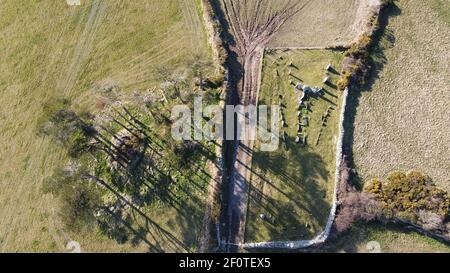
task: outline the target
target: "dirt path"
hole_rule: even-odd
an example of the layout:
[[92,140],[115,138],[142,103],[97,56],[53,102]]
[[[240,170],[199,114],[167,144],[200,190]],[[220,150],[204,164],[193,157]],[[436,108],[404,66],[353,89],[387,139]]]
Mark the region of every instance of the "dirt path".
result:
[[[257,105],[260,74],[260,63],[263,56],[263,50],[273,36],[283,25],[287,20],[304,8],[311,1],[285,1],[274,10],[262,0],[251,1],[257,11],[248,15],[249,2],[245,1],[238,2],[230,0],[222,0],[223,5],[227,19],[230,25],[231,31],[236,43],[230,49],[236,53],[237,61],[243,69],[231,68],[230,73],[233,90],[237,98],[235,103],[245,105]],[[234,153],[229,184],[229,193],[227,217],[228,252],[234,252],[239,251],[238,246],[244,242],[245,221],[247,208],[248,192],[251,174],[252,157],[250,152],[253,148],[254,142],[249,140],[235,141],[234,148]],[[250,132],[242,132],[243,135]]]

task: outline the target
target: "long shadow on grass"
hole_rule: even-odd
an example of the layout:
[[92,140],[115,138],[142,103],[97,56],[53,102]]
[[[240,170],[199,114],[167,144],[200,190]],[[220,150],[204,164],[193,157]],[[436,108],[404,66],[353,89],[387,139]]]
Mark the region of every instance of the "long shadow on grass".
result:
[[[202,225],[204,203],[199,197],[206,193],[206,186],[211,176],[203,170],[203,166],[196,162],[199,158],[186,158],[185,166],[175,166],[168,161],[167,156],[173,148],[169,143],[136,118],[128,109],[124,108],[123,112],[118,110],[115,117],[111,117],[113,122],[117,127],[138,139],[144,149],[138,163],[130,158],[128,154],[110,140],[120,141],[122,139],[110,129],[101,126],[94,137],[98,142],[96,147],[100,152],[104,152],[117,163],[117,168],[112,169],[108,180],[95,176],[89,176],[118,198],[119,204],[113,211],[109,208],[102,210],[122,225],[109,225],[109,223],[101,223],[101,227],[113,238],[122,243],[126,241],[124,228],[128,229],[134,236],[131,241],[134,245],[143,242],[148,245],[151,252],[175,251],[189,252],[196,248],[199,239],[198,235]],[[158,223],[150,218],[147,209],[154,209],[156,213],[170,213],[169,208],[175,209],[176,213],[174,217],[166,220],[167,227],[163,227]],[[204,146],[198,145],[200,157],[210,158],[211,154]],[[127,213],[125,218],[122,210],[127,207],[131,208],[131,215]],[[155,202],[162,203],[163,207],[154,207]],[[172,230],[178,230],[180,234],[176,235],[172,234]]]
[[306,147],[299,148],[297,143],[291,138],[287,138],[288,149],[269,152],[253,151],[252,182],[249,197],[249,209],[247,221],[246,241],[267,240],[292,240],[309,239],[313,237],[325,227],[328,214],[331,207],[326,200],[326,187],[320,186],[318,181],[329,181],[330,175],[322,158],[319,154],[312,152]]

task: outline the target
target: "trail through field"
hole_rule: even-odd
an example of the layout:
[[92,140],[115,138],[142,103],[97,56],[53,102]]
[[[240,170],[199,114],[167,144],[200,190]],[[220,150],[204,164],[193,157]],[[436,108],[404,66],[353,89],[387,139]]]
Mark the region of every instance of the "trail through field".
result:
[[204,39],[204,32],[200,31],[203,27],[203,23],[198,13],[196,4],[196,0],[178,0],[182,9],[184,21],[185,21],[185,25],[188,29],[191,34],[187,37],[182,38],[187,38],[191,40],[191,42],[195,44],[195,43]]
[[57,87],[58,91],[60,91],[64,94],[68,95],[76,83],[77,78],[82,69],[86,62],[90,52],[93,46],[93,41],[96,33],[98,29],[102,22],[107,6],[107,1],[98,0],[94,0],[81,36],[79,38],[74,50],[74,54],[70,63],[70,64],[65,73],[67,73],[59,81]]
[[169,69],[175,71],[180,67],[173,67],[172,64],[182,57],[180,54],[184,54],[188,52],[183,58],[191,60],[199,60],[199,56],[206,56],[208,53],[206,47],[197,45],[206,41],[205,31],[199,8],[198,0],[177,0],[178,5],[177,12],[180,16],[180,20],[175,23],[170,25],[166,31],[154,30],[155,36],[151,39],[159,42],[149,47],[145,51],[130,58],[121,58],[115,61],[114,65],[120,65],[121,69],[110,75],[109,77],[115,80],[122,88],[126,88],[131,85],[147,82],[157,81],[158,73],[156,72],[162,68]]
[[[4,93],[2,99],[11,103],[18,97],[16,104],[8,109],[8,116],[4,116],[2,120],[3,129],[9,127],[9,131],[2,131],[1,138],[3,143],[10,143],[10,149],[4,150],[0,157],[11,156],[11,159],[2,161],[2,169],[11,173],[11,179],[2,179],[3,186],[3,204],[0,213],[3,224],[0,228],[1,243],[0,248],[2,250],[17,248],[16,244],[18,235],[25,241],[40,232],[37,227],[43,223],[36,223],[36,218],[29,219],[30,217],[44,213],[56,214],[53,210],[48,208],[48,198],[41,198],[40,181],[51,169],[45,170],[41,169],[48,164],[53,167],[62,157],[61,153],[48,146],[48,142],[36,137],[35,126],[36,117],[40,112],[40,103],[35,103],[36,97],[47,98],[54,92],[67,95],[76,83],[77,77],[87,59],[92,42],[93,34],[100,23],[106,7],[106,1],[94,0],[87,15],[79,17],[76,21],[84,26],[71,30],[68,22],[59,29],[58,18],[53,18],[44,24],[40,22],[35,24],[47,27],[45,35],[51,43],[46,44],[44,48],[37,49],[47,58],[41,59],[42,69],[34,75],[30,76],[36,83],[29,84],[23,80],[21,85],[15,85],[8,89],[12,94]],[[53,236],[58,228],[52,223],[43,225],[49,230],[42,236]],[[72,42],[77,46],[72,50],[64,50],[63,43],[72,39],[77,39]],[[72,31],[78,34],[65,40],[65,34]],[[25,89],[34,91],[22,96],[16,96]],[[74,54],[69,59],[68,65],[63,65],[67,54]],[[44,10],[36,10],[37,19]],[[14,171],[17,166],[22,166],[20,171]],[[61,240],[53,238],[57,244],[61,243]],[[35,202],[30,208],[29,199]],[[19,248],[26,247],[24,242]],[[31,58],[35,52],[29,52]],[[14,187],[7,184],[14,182]],[[36,29],[36,33],[44,30]],[[65,247],[61,244],[56,247]],[[35,102],[31,106],[30,101]],[[48,153],[40,152],[44,150]]]
[[[244,105],[257,104],[258,94],[258,86],[260,79],[260,67],[263,51],[273,36],[288,20],[306,7],[311,1],[286,0],[273,2],[261,0],[244,0],[240,1],[222,0],[223,7],[233,35],[236,43],[230,49],[236,53],[237,61],[241,67],[231,67],[230,81],[237,99],[235,103]],[[254,141],[246,140],[237,140],[234,145],[234,153],[229,184],[229,196],[227,218],[227,233],[229,246],[236,246],[244,242],[244,231],[247,206],[248,190],[251,172],[252,155],[248,152],[253,149]],[[239,250],[234,247],[231,247],[227,250],[233,252]],[[241,132],[241,135],[247,135],[251,132]],[[249,123],[248,118],[245,123]]]

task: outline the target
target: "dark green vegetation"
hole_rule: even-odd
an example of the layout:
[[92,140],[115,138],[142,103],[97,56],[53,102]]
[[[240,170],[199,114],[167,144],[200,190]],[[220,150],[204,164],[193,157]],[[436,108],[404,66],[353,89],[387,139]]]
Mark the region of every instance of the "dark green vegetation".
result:
[[[343,56],[342,52],[322,50],[297,50],[286,52],[275,50],[268,50],[264,60],[263,77],[259,100],[259,104],[272,105],[280,105],[285,126],[280,129],[280,145],[275,152],[259,151],[259,143],[256,142],[253,160],[250,196],[247,218],[246,237],[247,242],[282,240],[311,239],[323,230],[330,211],[334,180],[336,142],[338,134],[338,125],[342,94],[335,85],[339,77],[340,66]],[[306,85],[324,87],[322,95],[307,95],[306,107],[299,107],[299,99],[302,93],[294,88],[299,81]],[[323,80],[327,74],[330,78],[329,83],[323,85]],[[327,64],[332,64],[332,69],[326,72]]]

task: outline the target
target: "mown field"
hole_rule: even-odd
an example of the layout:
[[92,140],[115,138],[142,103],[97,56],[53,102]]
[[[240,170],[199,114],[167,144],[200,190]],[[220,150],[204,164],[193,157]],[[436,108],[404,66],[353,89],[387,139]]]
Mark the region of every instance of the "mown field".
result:
[[[317,50],[293,50],[289,51],[275,50],[265,54],[262,83],[258,104],[267,105],[280,105],[286,126],[280,128],[280,145],[275,152],[258,151],[260,143],[256,143],[253,155],[252,172],[246,231],[246,242],[310,239],[322,231],[330,212],[334,181],[336,141],[337,141],[339,116],[342,99],[342,92],[337,90],[335,84],[338,78],[343,54],[337,51]],[[310,86],[324,86],[324,95],[310,96],[307,101],[308,108],[299,109],[299,99],[302,92],[295,90],[294,85],[299,81]],[[322,82],[326,74],[326,66],[331,63],[336,70],[329,73],[331,83],[325,86]],[[297,143],[298,128],[301,123],[302,130],[300,137],[305,143]],[[327,120],[322,119],[326,114]],[[290,85],[290,80],[295,83]],[[303,121],[308,117],[308,122]]]
[[[83,251],[148,251],[149,247],[142,243],[136,247],[128,243],[120,245],[96,231],[76,233],[67,231],[58,217],[59,203],[50,195],[44,195],[41,190],[44,179],[50,176],[55,169],[67,163],[67,154],[49,138],[39,137],[36,133],[37,122],[42,117],[42,104],[57,98],[69,98],[76,109],[100,110],[101,106],[96,99],[98,90],[107,85],[117,86],[122,94],[139,94],[145,91],[159,92],[160,86],[168,76],[179,75],[183,77],[194,63],[207,74],[213,70],[198,1],[155,1],[82,1],[82,6],[70,7],[63,1],[32,1],[20,2],[7,0],[0,5],[0,31],[2,38],[0,42],[0,98],[2,105],[0,109],[0,184],[2,188],[0,192],[0,252],[15,251],[57,252],[64,251],[68,239],[80,242]],[[174,209],[150,211],[149,216],[161,226],[171,231],[175,237],[188,245],[188,251],[195,250],[199,223],[178,222],[178,212]],[[175,251],[163,240],[154,235],[149,241],[165,251]],[[202,211],[200,211],[190,216],[198,220]]]
[[272,39],[269,45],[271,47],[293,47],[316,46],[320,47],[341,44],[348,44],[355,39],[359,33],[361,28],[361,20],[366,14],[367,2],[359,0],[314,0],[312,1],[303,1],[304,7],[301,11],[291,18],[285,24]]
[[449,88],[450,82],[448,75],[450,71],[449,63],[450,57],[448,39],[450,35],[449,19],[450,15],[448,2],[439,0],[426,2],[410,0],[398,2],[396,7],[389,9],[390,17],[388,26],[374,55],[377,70],[374,75],[374,79],[357,100],[353,151],[357,168],[363,181],[376,177],[384,177],[390,172],[398,170],[405,171],[415,169],[430,175],[438,185],[447,190],[450,189],[449,171],[450,163],[449,144],[450,134],[448,129],[450,125],[448,110],[450,98]]
[[[448,191],[450,187],[449,126],[450,79],[448,76],[450,72],[450,46],[448,42],[450,37],[450,5],[448,1],[435,0],[427,1],[406,0],[396,2],[396,6],[387,10],[382,23],[388,25],[381,38],[380,44],[373,55],[377,70],[371,75],[372,79],[367,87],[359,95],[351,96],[351,103],[356,109],[353,138],[353,152],[355,164],[361,184],[375,177],[385,178],[390,172],[398,171],[418,170],[431,176],[437,185]],[[383,241],[389,251],[405,252],[409,251],[420,252],[449,251],[448,247],[444,247],[431,240],[416,234],[402,234],[398,231],[387,230],[382,228],[369,228],[355,229],[351,236],[357,237],[364,233],[376,234],[375,239]]]

